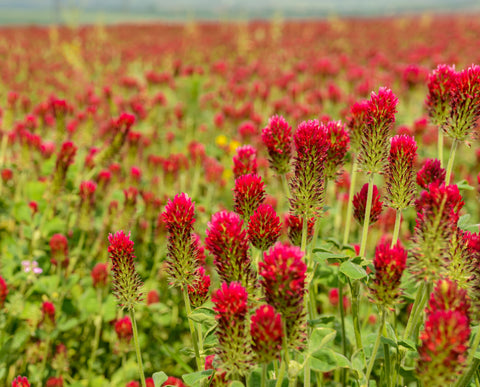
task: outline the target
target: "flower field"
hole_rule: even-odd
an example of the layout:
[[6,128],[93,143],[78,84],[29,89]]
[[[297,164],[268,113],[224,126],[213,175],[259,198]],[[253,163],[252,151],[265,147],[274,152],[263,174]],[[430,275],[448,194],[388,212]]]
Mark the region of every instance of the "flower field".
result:
[[426,16],[376,19],[329,19],[321,21],[269,21],[64,27],[0,27],[0,386],[289,386],[480,386],[480,151],[477,146],[480,115],[480,22],[478,15]]

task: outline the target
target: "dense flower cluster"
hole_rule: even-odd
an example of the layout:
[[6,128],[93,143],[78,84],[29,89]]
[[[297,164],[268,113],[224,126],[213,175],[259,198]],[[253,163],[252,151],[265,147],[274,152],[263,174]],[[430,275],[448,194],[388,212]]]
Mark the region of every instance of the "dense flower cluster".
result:
[[258,249],[264,251],[271,247],[277,241],[280,236],[282,225],[278,216],[273,207],[268,204],[261,204],[253,213],[248,224],[248,239],[253,246]]
[[285,334],[287,338],[289,346],[295,348],[302,347],[306,328],[304,298],[306,292],[305,285],[307,267],[303,260],[303,253],[298,247],[280,243],[276,243],[268,252],[264,253],[264,260],[259,263],[259,274],[262,276],[260,282],[265,296],[266,302],[274,307],[282,316],[285,322],[286,330]]
[[196,280],[190,285],[188,285],[188,294],[191,304],[194,308],[203,305],[207,300],[210,287],[210,277],[205,271],[204,267],[199,266],[196,271]]
[[283,175],[290,171],[290,160],[292,156],[292,129],[282,116],[274,116],[269,119],[268,126],[262,130],[262,140],[267,148],[269,156],[269,161],[271,166],[278,174]]
[[428,189],[428,186],[433,183],[437,185],[442,185],[440,184],[445,183],[446,171],[445,169],[441,167],[441,162],[437,159],[426,159],[422,167],[417,173],[416,181],[419,186],[424,189]]
[[[287,214],[285,218],[285,224],[287,228],[287,233],[289,240],[292,243],[290,244],[301,247],[302,234],[303,230],[303,219],[296,216],[292,214]],[[315,221],[315,218],[310,218],[307,223],[307,244],[311,241],[313,237]]]
[[252,214],[265,199],[265,187],[262,178],[256,174],[248,174],[238,177],[235,181],[235,186],[233,190],[234,209],[245,221],[249,220]]
[[263,305],[256,309],[255,313],[251,316],[251,325],[252,349],[258,363],[265,363],[278,358],[281,350],[283,337],[283,330],[281,317],[280,313],[276,313],[274,308],[270,305]]
[[108,248],[108,251],[112,264],[113,279],[112,280],[113,291],[121,307],[129,310],[133,309],[138,302],[142,300],[141,288],[143,284],[135,268],[134,242],[130,240],[130,233],[126,236],[122,230],[114,234],[109,234],[108,240],[110,244]]
[[455,82],[456,74],[455,68],[441,63],[429,76],[428,79],[428,94],[425,102],[429,116],[433,123],[433,124],[441,126],[445,125],[450,109],[451,91]]
[[[367,203],[368,189],[368,183],[363,185],[361,190],[354,196],[353,200],[354,214],[354,218],[361,224],[363,224],[365,217],[365,211]],[[369,223],[371,225],[375,223],[379,218],[382,212],[383,206],[383,202],[379,199],[381,199],[378,189],[376,185],[374,185]]]
[[343,164],[349,145],[349,136],[344,124],[340,121],[334,122],[335,121],[330,121],[323,125],[326,131],[328,146],[327,156],[325,162],[325,180],[333,180],[336,178],[338,171]]
[[257,150],[253,146],[249,145],[245,145],[240,147],[236,149],[236,154],[233,158],[233,172],[235,179],[236,179],[243,175],[250,174],[257,174]]

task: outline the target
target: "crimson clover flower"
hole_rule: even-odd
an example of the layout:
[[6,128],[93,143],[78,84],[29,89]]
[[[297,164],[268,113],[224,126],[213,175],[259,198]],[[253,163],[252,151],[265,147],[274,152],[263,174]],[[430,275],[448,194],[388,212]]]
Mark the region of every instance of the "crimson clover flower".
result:
[[73,142],[68,141],[63,143],[59,152],[57,156],[53,178],[53,196],[55,196],[61,189],[65,183],[67,172],[70,165],[73,164],[77,148]]
[[395,120],[396,106],[399,100],[389,88],[381,87],[378,93],[372,92],[370,99],[367,103],[367,108],[364,116],[365,122],[362,128],[362,133],[359,152],[359,163],[361,168],[364,172],[373,173],[381,172],[388,155],[388,145],[389,137]]
[[279,218],[272,206],[268,204],[261,204],[254,212],[250,218],[248,225],[248,238],[254,247],[260,250],[264,251],[271,247],[278,239],[280,235],[282,226]]
[[250,174],[257,174],[257,150],[253,146],[249,145],[245,145],[236,149],[236,154],[233,158],[233,172],[235,179],[236,179],[243,175]]
[[129,316],[126,316],[116,321],[115,324],[114,328],[117,335],[117,338],[121,341],[127,343],[131,342],[130,341],[133,336],[133,331],[132,324],[131,320]]
[[218,354],[220,358],[222,370],[226,370],[227,376],[232,373],[245,374],[249,367],[251,352],[248,337],[246,316],[248,311],[247,303],[248,297],[247,290],[238,282],[235,281],[228,284],[224,282],[219,290],[213,293],[212,298],[214,305],[213,309],[217,313],[216,318],[218,324],[216,333],[219,343]]
[[267,148],[269,157],[269,161],[271,168],[275,170],[280,175],[284,175],[290,171],[290,162],[292,155],[292,129],[287,122],[282,116],[274,115],[269,120],[268,126],[262,130],[262,140]]
[[416,157],[417,145],[413,137],[404,135],[398,135],[391,138],[391,146],[385,171],[386,181],[386,187],[388,202],[391,207],[397,210],[402,210],[408,207],[412,204],[415,190],[415,181],[414,164]]
[[452,237],[457,228],[459,216],[459,211],[463,207],[464,203],[456,185],[438,185],[432,182],[427,189],[421,193],[415,204],[417,212],[417,218],[413,236],[414,244],[412,251],[412,264],[410,268],[413,275],[419,280],[434,281],[441,277],[444,272],[449,261],[449,248]]
[[274,307],[270,305],[263,305],[257,308],[251,319],[251,326],[250,330],[252,339],[252,348],[258,363],[267,363],[279,357],[282,346],[283,334],[283,329],[281,315],[275,311]]
[[[285,221],[287,228],[287,233],[289,240],[291,244],[297,246],[301,246],[301,242],[303,229],[303,219],[289,213],[285,216]],[[315,218],[310,218],[307,223],[307,243],[311,242],[314,232]]]
[[207,226],[205,242],[206,247],[214,257],[214,264],[221,281],[229,283],[235,281],[239,282],[251,292],[255,281],[255,273],[253,272],[250,258],[248,254],[248,238],[247,233],[243,227],[243,222],[239,215],[233,212],[221,211],[213,215],[211,220]]
[[289,346],[293,348],[301,348],[304,342],[306,325],[304,299],[306,291],[306,273],[307,267],[303,259],[304,254],[299,247],[281,243],[279,242],[268,251],[264,253],[264,257],[263,261],[259,263],[259,273],[261,277],[260,283],[264,293],[266,302],[271,305],[281,314],[286,326],[286,335]]
[[82,181],[79,188],[79,193],[82,203],[84,203],[89,207],[93,206],[95,201],[95,193],[97,188],[97,184],[94,182],[89,180],[87,181]]
[[349,145],[349,136],[344,124],[340,121],[330,121],[322,125],[323,125],[326,131],[328,146],[327,156],[325,162],[325,180],[333,180],[336,178],[338,171],[343,164]]
[[30,384],[27,378],[27,377],[22,376],[18,375],[12,382],[12,387],[30,387]]
[[6,283],[4,279],[0,276],[0,308],[2,308],[9,291]]
[[49,377],[46,382],[45,387],[62,387],[64,386],[63,379],[61,376],[57,377],[52,377]]
[[197,278],[195,273],[198,267],[197,252],[197,245],[193,236],[193,226],[195,222],[194,213],[194,203],[186,193],[182,193],[175,196],[173,200],[169,200],[162,215],[168,233],[167,254],[167,270],[170,277],[171,283],[177,286],[190,285],[195,282]]
[[480,65],[473,65],[468,68],[458,73],[451,89],[450,88],[451,98],[450,103],[451,107],[450,114],[444,128],[447,135],[459,141],[464,141],[474,128],[480,116]]
[[110,244],[108,248],[108,252],[112,263],[113,280],[112,278],[113,293],[119,301],[119,305],[124,309],[133,310],[136,304],[142,300],[142,294],[140,291],[143,284],[135,268],[134,242],[130,238],[130,233],[126,236],[122,230],[114,234],[109,234],[108,240]]
[[419,379],[426,385],[438,386],[449,385],[457,379],[466,364],[465,363],[470,334],[470,325],[469,311],[470,305],[466,290],[460,289],[454,281],[443,278],[438,281],[430,297],[424,331],[420,333],[421,344],[418,349],[419,357],[416,368],[416,373]]
[[445,182],[446,170],[441,167],[441,162],[437,159],[427,159],[424,163],[422,167],[417,173],[416,180],[418,185],[422,188],[426,190],[431,183],[436,183],[434,184],[440,185]]
[[427,108],[428,114],[431,120],[434,125],[442,126],[446,123],[450,110],[451,90],[455,83],[456,73],[455,68],[441,63],[429,76],[428,79],[428,92],[425,104]]
[[56,317],[55,319],[56,309],[54,305],[54,304],[48,301],[44,301],[46,302],[43,302],[41,307],[42,317],[39,323],[39,326],[42,326],[49,330],[53,329],[56,325]]
[[101,288],[105,287],[108,281],[108,265],[105,263],[97,263],[94,267],[91,272],[92,282],[93,287],[96,288],[100,287]]
[[402,275],[406,267],[407,255],[407,251],[401,247],[399,243],[391,248],[389,244],[379,244],[376,248],[373,262],[375,269],[375,274],[371,288],[375,302],[382,305],[392,308],[397,300],[400,294],[399,288]]
[[233,190],[234,194],[234,210],[247,222],[252,214],[265,199],[265,188],[261,177],[256,174],[247,174],[239,177],[235,180],[235,186]]
[[359,152],[363,134],[369,104],[367,100],[363,100],[353,104],[350,109],[350,114],[347,120],[347,127],[349,131],[350,144],[353,151],[356,155]]
[[[368,193],[368,183],[366,183],[358,193],[354,196],[353,200],[354,214],[354,218],[361,224],[363,224],[365,216],[365,211]],[[377,186],[373,184],[373,190],[372,203],[369,224],[371,225],[375,223],[379,218],[381,214],[383,207],[383,203],[380,199],[380,195]]]
[[296,151],[297,152],[294,161],[294,175],[290,182],[291,193],[290,204],[290,209],[292,213],[304,219],[314,217],[319,215],[324,199],[324,182],[325,178],[324,173],[325,162],[329,145],[325,128],[319,124],[318,119],[306,122],[302,122],[298,127],[294,135],[294,140]]
[[191,305],[195,308],[200,306],[204,304],[208,298],[208,294],[211,282],[210,277],[205,271],[204,267],[199,266],[196,271],[197,280],[188,286],[188,293]]
[[54,234],[51,238],[49,242],[50,247],[51,251],[51,263],[55,266],[59,264],[63,267],[67,267],[69,262],[68,255],[68,242],[66,237],[62,234]]

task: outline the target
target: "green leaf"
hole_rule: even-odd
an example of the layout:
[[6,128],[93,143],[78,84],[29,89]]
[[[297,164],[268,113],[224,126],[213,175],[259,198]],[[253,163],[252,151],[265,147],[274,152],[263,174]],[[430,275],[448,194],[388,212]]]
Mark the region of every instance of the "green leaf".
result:
[[393,339],[382,336],[381,338],[381,342],[382,344],[386,344],[390,346],[391,347],[396,348],[397,346],[397,344]]
[[200,386],[200,382],[205,379],[212,375],[213,371],[214,370],[208,370],[200,371],[188,374],[182,376],[182,378],[187,385],[190,386]]
[[411,340],[407,339],[402,339],[398,341],[398,345],[400,345],[412,351],[417,351],[415,343]]
[[359,265],[354,263],[351,261],[346,261],[340,265],[339,271],[344,274],[351,279],[355,280],[359,280],[367,276],[367,274],[364,268]]
[[342,354],[335,352],[334,351],[335,360],[336,358],[337,367],[344,368],[352,368],[351,362]]
[[62,323],[59,323],[58,326],[59,331],[67,331],[78,325],[79,321],[75,318],[71,318]]
[[309,320],[309,325],[313,327],[321,325],[325,325],[331,323],[335,321],[336,317],[332,315],[325,315],[313,320]]
[[321,263],[325,261],[326,260],[330,263],[338,263],[343,262],[349,259],[350,257],[346,255],[341,253],[325,252],[318,252],[313,255],[313,260],[316,262]]
[[244,384],[242,382],[238,381],[234,381],[230,383],[229,386],[230,387],[244,387]]
[[469,184],[466,180],[461,180],[461,181],[457,183],[458,189],[461,190],[469,190],[471,191],[475,189],[474,187]]
[[43,196],[47,186],[46,183],[38,181],[27,181],[24,186],[25,198],[26,198],[30,201],[37,201],[37,202],[41,200]]
[[316,328],[312,333],[310,338],[309,351],[310,353],[314,353],[324,347],[330,342],[334,340],[336,336],[336,330],[329,328]]
[[21,202],[15,204],[13,210],[13,216],[16,221],[20,223],[21,222],[29,223],[31,221],[32,217],[32,212],[30,208],[27,203]]
[[316,351],[309,360],[311,369],[316,371],[323,372],[330,372],[338,367],[337,362],[335,355],[333,351],[328,349],[321,349],[323,350]]
[[213,309],[202,307],[193,311],[189,316],[189,318],[193,321],[198,323],[212,325],[215,321],[215,317],[216,313]]
[[163,384],[168,378],[168,376],[162,371],[158,372],[155,372],[152,376],[154,383],[155,387],[161,387]]

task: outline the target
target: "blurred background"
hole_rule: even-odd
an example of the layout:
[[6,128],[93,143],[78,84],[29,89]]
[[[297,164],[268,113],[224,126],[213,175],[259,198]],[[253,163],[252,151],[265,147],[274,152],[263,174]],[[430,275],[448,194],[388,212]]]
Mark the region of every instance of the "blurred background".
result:
[[193,19],[214,20],[267,19],[274,17],[295,18],[321,18],[339,16],[383,16],[418,13],[467,13],[480,10],[480,0],[318,0],[151,0],[0,0],[0,24],[36,24],[105,23],[132,22],[159,20],[182,21]]

